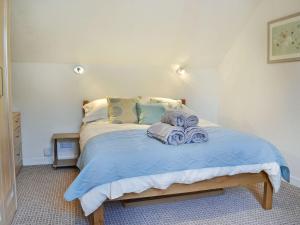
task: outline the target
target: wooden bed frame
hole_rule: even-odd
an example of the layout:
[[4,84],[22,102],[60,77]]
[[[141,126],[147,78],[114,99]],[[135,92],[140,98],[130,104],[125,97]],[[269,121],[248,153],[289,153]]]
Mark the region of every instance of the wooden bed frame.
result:
[[[226,176],[216,177],[211,179],[198,182],[191,184],[180,184],[176,183],[164,190],[157,189],[153,188],[147,190],[141,193],[130,193],[126,194],[119,198],[106,201],[118,201],[139,200],[143,201],[155,197],[167,197],[176,195],[181,194],[188,194],[198,192],[202,192],[232,187],[253,185],[263,183],[264,187],[264,190],[261,203],[262,207],[267,210],[272,208],[273,188],[268,176],[264,171],[259,173],[244,173],[231,176]],[[104,216],[104,208],[103,203],[95,212],[91,214],[88,218],[90,225],[105,225]],[[182,98],[182,103],[186,105],[186,100]],[[90,101],[83,101],[83,105],[87,104]]]

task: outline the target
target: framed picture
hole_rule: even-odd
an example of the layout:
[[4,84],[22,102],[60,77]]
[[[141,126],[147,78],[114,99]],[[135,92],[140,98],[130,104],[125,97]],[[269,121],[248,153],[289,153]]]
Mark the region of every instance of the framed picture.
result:
[[272,63],[289,62],[296,61],[300,60],[300,12],[295,14],[294,14],[268,22],[268,63]]

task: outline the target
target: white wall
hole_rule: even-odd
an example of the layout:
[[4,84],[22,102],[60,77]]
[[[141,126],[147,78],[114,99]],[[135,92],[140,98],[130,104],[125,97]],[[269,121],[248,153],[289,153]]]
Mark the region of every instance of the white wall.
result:
[[300,62],[269,64],[266,63],[267,56],[267,22],[271,20],[295,13],[300,11],[300,0],[265,0],[259,5],[240,35],[226,56],[220,68],[220,72],[222,76],[220,100],[219,122],[227,126],[250,132],[265,138],[277,146],[286,158],[291,170],[292,180],[294,184],[300,185],[300,149],[299,145],[300,135]]
[[[216,122],[218,105],[218,88],[216,84],[218,77],[217,67],[260,0],[249,0],[241,2],[240,0],[163,0],[112,0],[108,1],[102,0],[12,0],[12,43],[14,94],[14,104],[16,109],[22,112],[23,151],[25,164],[49,163],[49,158],[43,156],[43,148],[50,148],[50,139],[53,132],[65,132],[78,131],[81,118],[81,103],[84,98],[90,99],[114,95],[127,96],[152,95],[187,99],[189,105],[203,117]],[[173,64],[182,64],[187,66],[188,76],[179,79],[171,68]],[[72,71],[75,64],[83,64],[87,72],[78,78]]]
[[185,96],[187,98],[187,102],[188,106],[192,108],[201,117],[217,123],[218,121],[219,97],[220,74],[217,68],[187,68],[187,75],[182,77],[181,82],[182,82],[181,87],[182,92],[181,96]]
[[[268,21],[299,11],[300,0],[246,0],[218,0],[218,8],[215,1],[208,0],[186,1],[131,1],[130,7],[125,1],[90,1],[88,5],[84,0],[72,1],[71,7],[69,1],[50,0],[41,2],[37,0],[13,0],[13,76],[14,90],[13,94],[15,109],[22,112],[23,151],[25,164],[34,164],[49,163],[49,158],[43,155],[43,148],[49,148],[51,135],[55,132],[75,132],[79,129],[81,117],[81,104],[83,99],[93,99],[109,95],[118,96],[154,95],[177,98],[186,98],[189,105],[203,117],[226,126],[253,133],[263,137],[276,145],[283,153],[290,165],[294,183],[300,182],[300,154],[296,141],[300,139],[299,108],[300,62],[266,65],[266,25]],[[170,67],[175,63],[187,65],[187,75],[179,78]],[[72,71],[75,63],[82,63],[86,69],[86,74],[77,77]],[[51,16],[55,10],[56,17]],[[218,27],[220,20],[223,26]]]
[[[109,96],[162,96],[174,98],[186,98],[190,106],[196,109],[199,114],[205,118],[215,121],[217,116],[216,110],[218,103],[217,92],[217,88],[213,85],[218,76],[216,70],[209,69],[200,71],[189,69],[189,74],[183,77],[179,77],[172,68],[136,66],[121,67],[97,65],[84,65],[86,72],[82,75],[78,76],[73,71],[73,64],[54,64],[22,63],[13,63],[13,94],[15,110],[22,112],[22,125],[23,157],[25,165],[47,163],[51,162],[51,158],[44,156],[44,149],[50,147],[51,135],[55,132],[78,132],[80,126],[82,113],[81,108],[82,100],[87,99],[94,99]],[[196,85],[194,81],[200,81],[204,81]],[[207,83],[210,87],[208,91]]]
[[74,63],[110,65],[159,65],[164,67],[174,63],[185,63],[207,67],[215,66],[220,63],[226,52],[260,0],[159,0],[62,0],[12,0],[13,7],[12,16],[13,45],[12,49],[14,62],[45,63]]

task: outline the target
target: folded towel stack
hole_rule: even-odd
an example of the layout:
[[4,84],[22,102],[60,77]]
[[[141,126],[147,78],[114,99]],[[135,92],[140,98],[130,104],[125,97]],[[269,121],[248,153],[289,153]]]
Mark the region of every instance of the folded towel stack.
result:
[[163,116],[162,115],[161,122],[166,123],[171,125],[176,126],[187,128],[190,127],[197,126],[197,125],[199,121],[198,117],[195,115],[187,113],[182,111],[176,110],[169,110],[168,112],[167,110]]
[[147,131],[148,136],[156,139],[161,141],[162,143],[172,145],[177,145],[185,143],[185,135],[184,130],[182,127],[174,126],[164,123],[158,122],[149,127]]
[[208,135],[206,131],[200,127],[196,126],[198,127],[189,127],[185,129],[185,143],[198,143],[207,142],[208,140]]
[[148,136],[159,140],[165,144],[173,145],[177,145],[185,143],[200,143],[208,141],[208,135],[206,131],[197,125],[199,121],[198,116],[190,114],[185,112],[172,110],[173,111],[167,111],[161,119],[161,122],[154,124],[148,128],[147,132]]

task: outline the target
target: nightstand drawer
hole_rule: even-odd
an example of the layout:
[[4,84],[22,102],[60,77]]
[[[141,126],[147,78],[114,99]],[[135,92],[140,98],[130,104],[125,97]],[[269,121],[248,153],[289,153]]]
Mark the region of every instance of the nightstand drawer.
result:
[[16,145],[20,145],[21,143],[21,133],[20,128],[18,128],[14,131],[13,138],[14,143],[15,147]]
[[21,155],[21,153],[22,147],[21,142],[18,142],[14,143],[14,151],[15,155]]
[[13,132],[13,138],[16,139],[17,139],[21,137],[21,127],[16,127]]
[[21,126],[21,118],[20,113],[13,113],[13,128],[14,130],[19,127]]
[[15,173],[18,174],[19,174],[20,171],[22,167],[22,156],[20,155],[15,155]]

